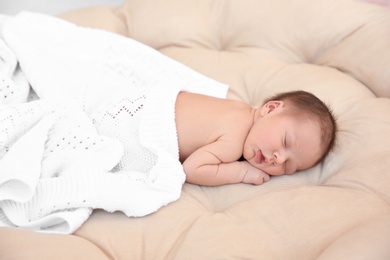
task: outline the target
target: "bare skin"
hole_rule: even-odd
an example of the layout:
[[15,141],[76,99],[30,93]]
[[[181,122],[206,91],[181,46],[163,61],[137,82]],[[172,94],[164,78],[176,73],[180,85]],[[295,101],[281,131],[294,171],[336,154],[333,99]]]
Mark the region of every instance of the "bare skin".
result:
[[[191,93],[182,92],[177,96],[176,107],[176,124],[178,135],[180,158],[186,174],[187,182],[201,185],[212,186],[237,183],[261,184],[269,180],[271,175],[291,174],[299,170],[310,168],[321,155],[318,126],[314,122],[301,123],[291,117],[284,116],[285,107],[283,102],[279,101],[270,102],[260,108],[254,108],[242,102],[217,98]],[[245,161],[237,161],[244,155]]]

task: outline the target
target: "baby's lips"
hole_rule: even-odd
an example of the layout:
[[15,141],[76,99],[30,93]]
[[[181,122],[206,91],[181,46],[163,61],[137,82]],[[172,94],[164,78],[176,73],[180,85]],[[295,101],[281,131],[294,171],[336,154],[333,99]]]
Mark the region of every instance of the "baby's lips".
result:
[[257,150],[255,158],[256,163],[258,164],[262,163],[262,160],[263,156],[261,150]]

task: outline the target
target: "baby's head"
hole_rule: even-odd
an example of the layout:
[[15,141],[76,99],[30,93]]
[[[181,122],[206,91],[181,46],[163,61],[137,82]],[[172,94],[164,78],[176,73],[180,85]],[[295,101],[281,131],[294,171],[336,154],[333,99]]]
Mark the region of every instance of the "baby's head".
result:
[[292,116],[296,116],[300,120],[312,120],[318,123],[320,128],[320,135],[323,154],[316,162],[313,166],[323,161],[326,157],[333,149],[336,143],[337,123],[332,111],[324,102],[311,93],[304,91],[292,91],[290,92],[284,92],[271,97],[264,101],[264,104],[272,100],[276,100],[283,101],[287,109],[287,113],[291,113]]
[[312,94],[304,91],[293,91],[276,95],[269,98],[265,101],[262,107],[258,108],[254,119],[254,123],[245,141],[243,155],[246,160],[254,166],[271,175],[276,175],[291,174],[297,171],[307,169],[312,167],[323,161],[335,145],[336,134],[337,130],[337,124],[332,112],[326,104]]

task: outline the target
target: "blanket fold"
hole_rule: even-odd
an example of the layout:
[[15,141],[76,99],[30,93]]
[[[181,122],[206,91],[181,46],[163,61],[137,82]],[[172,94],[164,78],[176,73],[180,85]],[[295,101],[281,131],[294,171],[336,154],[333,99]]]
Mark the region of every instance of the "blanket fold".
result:
[[[180,91],[188,91],[225,98],[227,87],[194,71],[148,47],[131,39],[103,31],[79,27],[56,18],[40,14],[24,12],[14,17],[7,18],[1,29],[0,50],[0,89],[0,95],[11,89],[16,98],[0,99],[0,225],[21,227],[53,233],[72,233],[84,222],[96,207],[110,212],[121,211],[128,216],[145,216],[178,199],[185,177],[179,158],[174,109],[177,95]],[[29,92],[37,94],[39,100],[31,101]]]

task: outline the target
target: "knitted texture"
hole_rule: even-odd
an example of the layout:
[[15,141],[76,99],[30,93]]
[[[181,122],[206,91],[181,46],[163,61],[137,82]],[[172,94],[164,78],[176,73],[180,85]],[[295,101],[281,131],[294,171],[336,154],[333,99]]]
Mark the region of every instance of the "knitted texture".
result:
[[19,103],[25,101],[29,93],[29,88],[28,83],[23,74],[24,73],[17,68],[17,59],[15,55],[6,45],[4,41],[0,41],[0,58],[1,56],[0,65],[0,104],[14,104]]
[[[136,41],[103,31],[79,27],[53,17],[26,12],[5,20],[1,34],[5,40],[0,43],[0,95],[4,93],[0,113],[0,224],[29,228],[46,232],[71,233],[84,222],[96,207],[110,212],[121,211],[128,216],[143,216],[151,213],[179,198],[185,177],[179,158],[174,109],[177,95],[180,91],[188,91],[221,97],[226,96],[226,86],[197,73]],[[36,94],[39,100],[31,101],[32,93]]]

